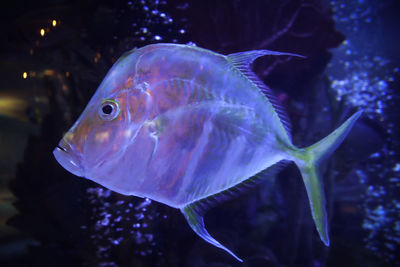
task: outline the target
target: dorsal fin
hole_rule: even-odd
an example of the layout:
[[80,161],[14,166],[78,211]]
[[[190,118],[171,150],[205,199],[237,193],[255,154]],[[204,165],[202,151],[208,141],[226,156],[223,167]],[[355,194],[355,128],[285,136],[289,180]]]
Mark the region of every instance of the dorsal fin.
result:
[[259,57],[267,55],[273,55],[277,56],[284,55],[288,56],[305,57],[297,54],[282,52],[266,50],[253,50],[251,51],[235,53],[227,55],[228,60],[239,70],[251,81],[255,84],[268,99],[273,106],[279,117],[290,139],[290,123],[288,117],[285,112],[279,101],[273,93],[254,73],[251,69],[251,64]]
[[227,57],[229,58],[234,65],[248,67],[253,63],[253,61],[259,57],[267,55],[273,55],[278,56],[280,55],[293,56],[305,58],[304,56],[292,53],[267,50],[251,50],[253,51],[248,51],[229,54]]

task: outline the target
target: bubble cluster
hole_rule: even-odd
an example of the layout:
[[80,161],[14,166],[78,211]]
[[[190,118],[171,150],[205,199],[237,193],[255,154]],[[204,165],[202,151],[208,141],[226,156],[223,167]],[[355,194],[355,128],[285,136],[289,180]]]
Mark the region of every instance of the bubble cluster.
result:
[[399,68],[394,61],[383,52],[382,45],[378,41],[369,37],[379,33],[380,20],[378,14],[381,7],[388,5],[393,1],[362,0],[349,2],[342,0],[331,0],[330,4],[335,13],[335,19],[337,23],[337,28],[345,34],[347,39],[339,48],[333,51],[334,56],[327,71],[332,84],[333,93],[337,101],[341,101],[345,107],[355,107],[364,110],[364,115],[376,122],[384,129],[385,143],[381,150],[370,155],[364,167],[356,170],[360,183],[367,185],[363,198],[362,206],[364,210],[365,218],[361,227],[368,232],[365,238],[366,247],[384,259],[390,261],[396,260],[396,251],[400,251],[400,197],[398,193],[400,189],[400,164],[398,160],[400,144],[398,138],[400,130],[396,126],[396,112],[399,106],[399,100],[396,94],[396,83],[399,77]]
[[[347,106],[358,107],[362,108],[365,114],[372,119],[384,122],[389,119],[385,117],[390,111],[391,106],[394,99],[394,92],[390,85],[392,84],[398,71],[398,68],[390,68],[390,61],[386,60],[379,56],[375,56],[371,58],[367,55],[362,55],[357,52],[351,52],[350,56],[346,54],[343,58],[334,63],[343,66],[343,71],[347,74],[341,74],[335,73],[329,76],[332,81],[332,87],[336,96],[336,101],[344,101]],[[349,48],[339,48],[352,51],[356,49],[347,41],[343,46]],[[387,130],[390,134],[394,125],[392,123]]]
[[107,189],[100,187],[92,187],[87,189],[88,199],[92,206],[92,215],[90,219],[96,223],[94,225],[82,225],[81,228],[89,233],[90,238],[96,246],[96,256],[102,261],[100,266],[118,266],[112,260],[112,253],[123,243],[130,242],[132,248],[132,252],[139,256],[150,256],[154,254],[160,257],[162,253],[155,249],[157,242],[151,226],[155,219],[164,219],[168,217],[162,215],[151,208],[152,201],[148,198],[142,199],[131,197],[132,198],[125,197],[120,200],[121,196]]
[[135,16],[131,17],[131,21],[126,21],[127,24],[131,25],[130,33],[144,45],[149,43],[166,42],[172,42],[176,43],[187,33],[183,26],[178,26],[173,17],[169,13],[167,9],[167,1],[151,0],[141,0],[139,1],[129,1],[126,3],[126,7],[121,10],[121,16],[130,17],[125,14],[135,14]]

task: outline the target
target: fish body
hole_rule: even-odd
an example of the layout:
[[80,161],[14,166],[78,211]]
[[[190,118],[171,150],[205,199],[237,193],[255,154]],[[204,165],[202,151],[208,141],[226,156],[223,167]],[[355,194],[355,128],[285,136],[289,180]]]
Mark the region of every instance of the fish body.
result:
[[258,50],[233,54],[225,56],[208,50],[192,46],[172,44],[154,44],[130,51],[121,57],[110,70],[78,120],[62,139],[54,154],[59,163],[72,173],[92,180],[118,193],[149,198],[181,210],[193,230],[206,241],[225,250],[239,260],[232,252],[210,236],[205,228],[199,205],[209,198],[232,188],[284,160],[294,161],[300,169],[307,190],[316,227],[325,244],[329,244],[322,183],[317,172],[317,163],[339,145],[361,113],[355,114],[329,136],[309,148],[298,148],[292,144],[285,118],[279,111],[269,91],[250,70],[250,65],[256,58],[266,55],[297,55],[264,50]]

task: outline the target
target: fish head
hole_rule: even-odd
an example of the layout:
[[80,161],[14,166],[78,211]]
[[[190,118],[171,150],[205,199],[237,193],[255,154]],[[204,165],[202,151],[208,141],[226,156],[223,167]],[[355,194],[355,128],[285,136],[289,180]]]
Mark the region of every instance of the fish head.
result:
[[[130,146],[134,141],[138,133],[147,119],[152,106],[152,97],[147,84],[143,82],[136,83],[132,71],[128,71],[117,64],[110,71],[76,122],[63,137],[53,152],[56,159],[63,167],[74,175],[90,179],[108,188],[118,192],[123,191],[118,184],[118,179],[126,179],[122,176],[124,166],[120,165]],[[124,66],[129,65],[124,62]]]

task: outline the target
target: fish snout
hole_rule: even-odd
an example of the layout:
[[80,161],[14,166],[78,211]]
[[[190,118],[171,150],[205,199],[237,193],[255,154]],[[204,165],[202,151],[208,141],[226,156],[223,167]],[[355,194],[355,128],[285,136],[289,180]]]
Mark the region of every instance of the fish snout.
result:
[[67,141],[66,141],[64,137],[59,143],[57,147],[53,150],[53,154],[60,165],[68,171],[77,176],[83,177],[84,175],[84,169],[82,165],[80,157]]

